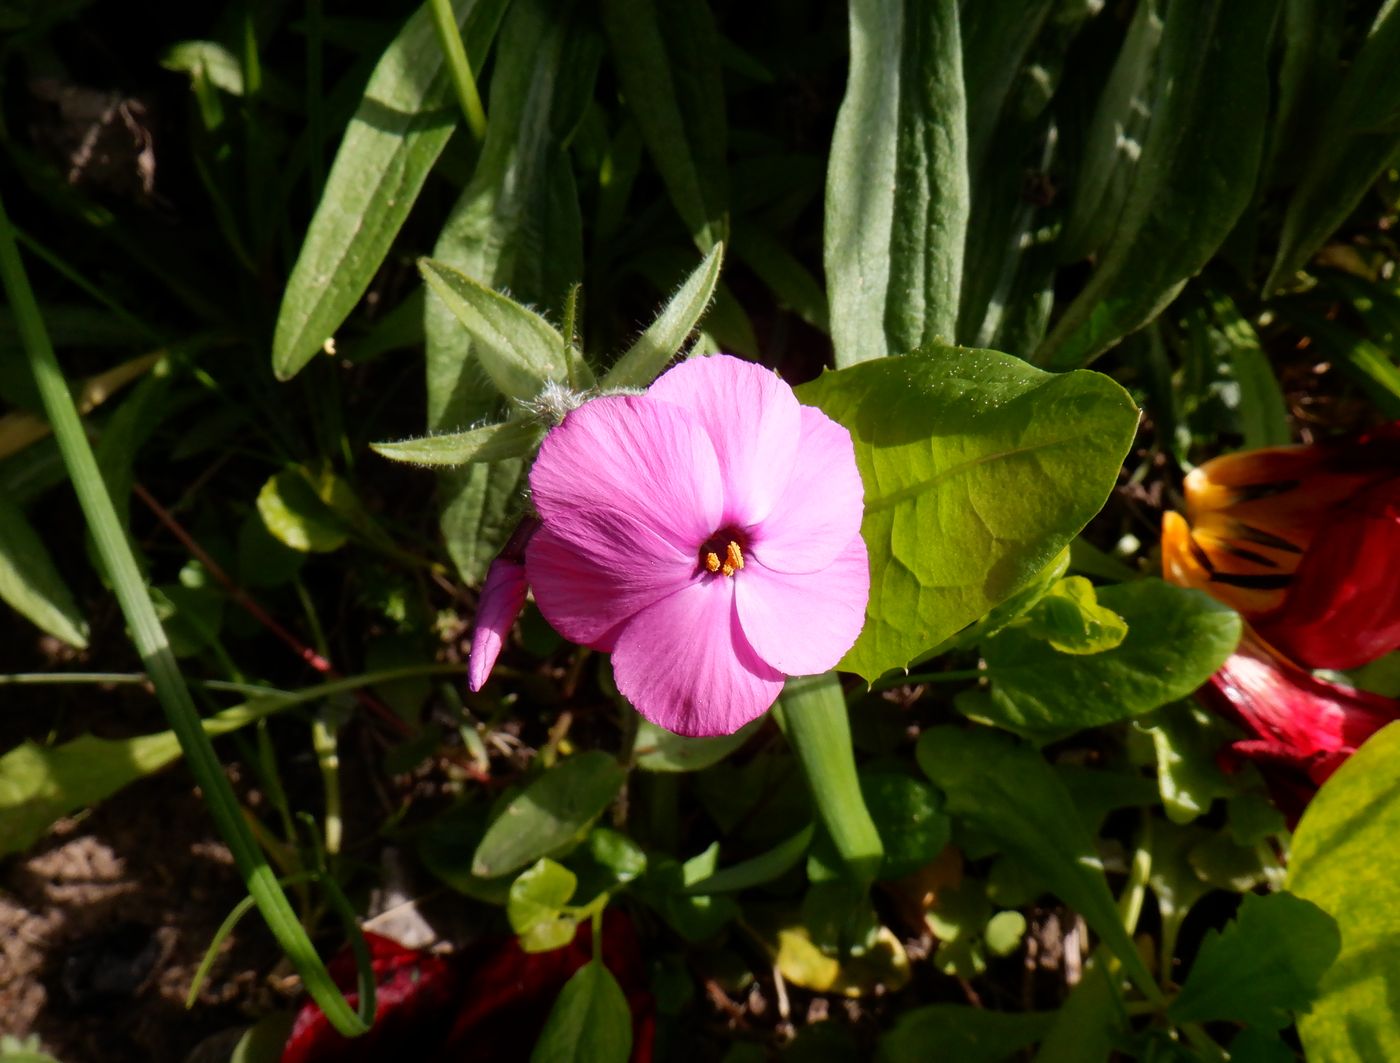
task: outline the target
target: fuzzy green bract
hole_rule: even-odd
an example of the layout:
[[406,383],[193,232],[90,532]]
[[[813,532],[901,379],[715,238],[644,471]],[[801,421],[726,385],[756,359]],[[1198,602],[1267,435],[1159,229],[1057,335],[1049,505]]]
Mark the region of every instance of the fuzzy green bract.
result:
[[866,512],[862,530],[870,553],[871,593],[865,629],[840,666],[869,679],[906,666],[1031,581],[1100,509],[1112,487],[1135,430],[1139,413],[1126,392],[1108,377],[1088,371],[1051,375],[999,352],[932,345],[899,358],[874,361],[827,374],[798,390],[802,402],[816,405],[851,432],[865,491]]

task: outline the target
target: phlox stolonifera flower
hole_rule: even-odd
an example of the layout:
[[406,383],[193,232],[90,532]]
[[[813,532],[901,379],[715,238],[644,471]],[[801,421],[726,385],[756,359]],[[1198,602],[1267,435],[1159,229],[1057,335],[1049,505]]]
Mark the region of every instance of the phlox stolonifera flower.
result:
[[[531,494],[540,521],[524,549],[524,572],[542,614],[564,637],[611,654],[618,689],[645,718],[676,733],[692,736],[730,734],[771,707],[787,676],[821,673],[835,666],[861,631],[869,590],[868,556],[860,532],[864,496],[849,433],[817,409],[800,405],[791,389],[771,371],[728,355],[686,360],[658,378],[644,394],[595,397],[572,411],[546,436],[530,475]],[[524,587],[514,558],[501,558],[483,593],[471,681],[478,688],[518,607],[503,609]]]

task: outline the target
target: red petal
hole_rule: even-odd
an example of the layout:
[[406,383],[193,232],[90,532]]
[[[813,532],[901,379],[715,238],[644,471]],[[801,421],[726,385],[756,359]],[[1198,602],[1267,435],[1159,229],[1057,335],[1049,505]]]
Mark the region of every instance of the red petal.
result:
[[1311,668],[1346,669],[1356,667],[1400,648],[1400,490],[1400,478],[1374,485],[1336,509],[1304,555],[1284,602],[1273,614],[1256,623],[1262,635],[1289,656]]

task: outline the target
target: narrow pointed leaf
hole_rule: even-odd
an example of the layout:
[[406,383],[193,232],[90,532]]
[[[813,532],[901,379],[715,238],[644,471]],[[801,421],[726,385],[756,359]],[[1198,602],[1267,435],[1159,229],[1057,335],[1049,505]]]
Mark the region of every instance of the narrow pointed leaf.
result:
[[[591,97],[602,53],[602,39],[579,4],[549,0],[513,0],[501,30],[489,95],[490,122],[476,171],[455,206],[434,248],[433,258],[496,290],[509,291],[514,299],[558,314],[569,290],[583,275],[581,219],[572,166],[565,146]],[[441,525],[451,558],[465,579],[477,582],[522,516],[521,489],[525,465],[518,459],[505,459],[442,472],[440,477]],[[426,308],[428,427],[434,431],[450,431],[499,416],[500,397],[477,358],[474,342],[441,300],[430,298]]]
[[1082,367],[1159,314],[1220,247],[1253,197],[1261,162],[1269,95],[1268,49],[1261,44],[1261,28],[1269,25],[1276,6],[1267,0],[1190,0],[1169,5],[1154,85],[1151,120],[1121,216],[1092,276],[1035,354],[1036,364],[1058,369]]
[[566,383],[570,380],[563,336],[542,317],[445,263],[423,258],[418,267],[429,288],[453,313],[472,340],[476,359],[499,391],[508,398],[524,400],[536,397],[548,382]]
[[1309,161],[1285,215],[1279,249],[1265,287],[1265,295],[1286,284],[1342,223],[1399,153],[1397,132],[1400,128],[1400,29],[1400,5],[1386,4],[1338,89],[1336,98],[1321,121],[1321,137],[1309,151]]
[[73,647],[85,649],[87,626],[43,541],[19,507],[0,496],[0,598],[44,631]]
[[526,456],[536,448],[543,437],[544,428],[533,420],[495,424],[467,431],[400,441],[371,444],[371,449],[382,456],[397,461],[428,466],[454,466],[476,462],[488,462]]
[[907,351],[937,339],[950,343],[955,337],[969,205],[965,105],[957,0],[853,0],[850,6],[850,65],[846,90],[833,137],[826,192],[825,263],[837,367]]
[[657,318],[619,359],[603,378],[604,387],[646,387],[682,348],[709,306],[718,282],[724,251],[724,243],[717,243],[698,267],[672,297]]
[[713,16],[704,0],[602,0],[602,17],[623,95],[670,196],[700,250],[707,252],[727,237],[728,173],[724,163],[727,137],[719,42]]
[[[370,284],[409,213],[429,173],[459,121],[441,48],[432,20],[431,3],[426,2],[410,17],[376,66],[332,166],[321,199],[294,268],[279,313],[273,345],[273,368],[281,380],[295,375],[336,332]],[[508,0],[453,0],[453,7],[473,68],[480,68]]]

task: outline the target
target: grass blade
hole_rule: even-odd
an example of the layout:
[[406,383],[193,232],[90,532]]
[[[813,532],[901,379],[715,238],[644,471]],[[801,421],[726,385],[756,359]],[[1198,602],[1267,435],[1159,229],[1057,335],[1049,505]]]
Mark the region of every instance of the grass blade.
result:
[[350,1007],[322,963],[252,835],[206,732],[163,630],[105,484],[54,352],[20,257],[9,218],[0,203],[0,273],[47,414],[96,547],[130,629],[137,650],[155,686],[157,695],[206,799],[213,819],[267,924],[303,979],[307,989],[337,1030],[350,1037],[369,1028]]

